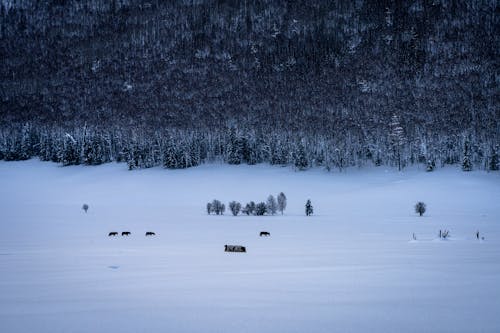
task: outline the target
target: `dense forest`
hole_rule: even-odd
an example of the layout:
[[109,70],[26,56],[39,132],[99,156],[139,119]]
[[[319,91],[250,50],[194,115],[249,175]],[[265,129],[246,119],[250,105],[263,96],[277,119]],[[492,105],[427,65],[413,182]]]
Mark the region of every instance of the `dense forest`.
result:
[[401,168],[418,163],[427,164],[428,170],[447,164],[462,164],[465,171],[474,168],[497,170],[500,147],[499,69],[500,51],[500,6],[497,0],[328,1],[214,0],[155,1],[115,0],[0,0],[0,160],[21,160],[36,156],[66,165],[81,164],[94,165],[112,161],[127,162],[130,169],[149,167],[185,168],[209,161],[222,161],[233,164],[266,162],[304,169],[317,166],[330,170],[362,165],[389,165]]

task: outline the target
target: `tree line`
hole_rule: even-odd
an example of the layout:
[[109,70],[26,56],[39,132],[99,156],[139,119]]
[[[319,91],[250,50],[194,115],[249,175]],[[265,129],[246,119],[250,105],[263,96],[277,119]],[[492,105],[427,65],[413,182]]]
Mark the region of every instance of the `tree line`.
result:
[[[360,138],[350,135],[345,138],[319,135],[302,137],[289,133],[268,133],[231,127],[226,129],[213,129],[209,131],[195,130],[169,130],[129,129],[120,127],[108,128],[89,126],[68,130],[58,126],[39,126],[28,123],[21,125],[12,125],[0,127],[0,160],[23,160],[38,156],[42,161],[51,161],[68,165],[97,165],[110,162],[122,162],[127,163],[129,170],[159,166],[172,169],[187,168],[209,162],[224,162],[230,164],[252,164],[264,163],[293,166],[298,170],[305,170],[312,167],[319,167],[329,170],[342,170],[348,167],[372,165],[387,165],[402,168],[410,165],[423,164],[430,172],[437,166],[462,163],[465,172],[477,168],[489,170],[498,170],[498,146],[491,146],[484,142],[476,142],[469,136],[456,136],[453,140],[439,141],[430,146],[425,139],[410,141],[389,126],[385,137],[372,138],[368,137]],[[344,139],[349,140],[349,144],[345,144]]]
[[302,169],[319,166],[330,169],[369,164],[394,166],[401,169],[411,164],[422,163],[437,166],[462,163],[466,155],[471,168],[495,169],[499,144],[498,74],[498,2],[488,0],[308,1],[279,2],[268,0],[229,1],[209,0],[190,1],[88,0],[51,1],[3,1],[0,5],[0,152],[5,160],[25,159],[34,156],[67,164],[96,164],[112,161],[126,161],[131,169],[162,165],[171,168],[184,168],[215,159],[231,163],[256,163],[287,164]]

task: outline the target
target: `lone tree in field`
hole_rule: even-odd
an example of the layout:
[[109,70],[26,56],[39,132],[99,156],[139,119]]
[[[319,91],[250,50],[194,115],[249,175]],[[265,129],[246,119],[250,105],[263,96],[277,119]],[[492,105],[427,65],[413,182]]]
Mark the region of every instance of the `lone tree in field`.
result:
[[421,202],[418,202],[415,206],[415,212],[419,214],[421,216],[425,213],[426,209],[426,207],[425,203]]
[[255,210],[255,215],[261,216],[265,214],[267,210],[266,203],[262,202],[261,202],[257,204],[256,203]]
[[229,204],[229,207],[231,211],[234,216],[237,216],[241,209],[241,205],[240,203],[235,201],[231,201]]
[[311,201],[309,198],[306,203],[305,208],[306,216],[309,216],[313,214],[313,207],[311,203]]
[[209,201],[206,206],[207,212],[209,215],[211,214],[212,210],[212,205]]
[[273,215],[276,214],[276,213],[278,209],[278,204],[276,200],[273,195],[269,195],[266,205],[266,209],[268,213]]
[[83,204],[82,208],[85,212],[86,214],[89,208],[89,205],[87,204]]
[[277,199],[278,205],[278,209],[281,213],[283,216],[283,211],[285,210],[287,203],[287,199],[284,193],[282,192],[278,195]]

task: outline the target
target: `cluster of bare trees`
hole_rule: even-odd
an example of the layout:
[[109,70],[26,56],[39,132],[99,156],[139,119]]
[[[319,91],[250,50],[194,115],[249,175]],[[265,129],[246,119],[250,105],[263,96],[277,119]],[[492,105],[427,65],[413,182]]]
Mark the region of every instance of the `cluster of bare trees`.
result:
[[[236,216],[241,212],[242,214],[251,215],[261,216],[266,215],[274,215],[280,211],[282,215],[287,205],[287,200],[286,195],[281,191],[276,198],[272,195],[269,195],[266,202],[260,202],[256,203],[252,200],[243,207],[241,203],[234,201],[229,202],[228,206],[232,214]],[[225,205],[218,200],[214,200],[211,202],[207,203],[207,214],[215,213],[217,215],[222,215],[225,211]]]

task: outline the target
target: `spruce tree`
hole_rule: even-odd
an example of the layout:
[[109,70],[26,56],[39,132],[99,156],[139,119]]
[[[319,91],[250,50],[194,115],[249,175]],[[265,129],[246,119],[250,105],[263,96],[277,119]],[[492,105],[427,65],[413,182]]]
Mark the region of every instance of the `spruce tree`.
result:
[[398,166],[398,170],[401,171],[403,165],[402,162],[402,150],[405,143],[405,138],[403,129],[400,123],[400,120],[398,116],[394,114],[391,119],[391,121],[389,125],[390,129],[390,135],[389,133],[390,142],[394,158]]
[[471,171],[472,169],[472,165],[471,161],[470,152],[469,141],[465,141],[464,148],[464,153],[462,163],[462,170],[465,171]]
[[492,171],[498,171],[499,169],[499,161],[497,151],[496,149],[492,148],[491,151],[492,152],[491,155],[489,163],[489,170]]
[[311,201],[312,200],[308,199],[305,206],[305,210],[306,216],[309,216],[313,214],[313,207],[311,203]]
[[294,163],[295,167],[299,170],[305,170],[308,168],[309,164],[306,155],[305,148],[303,144],[304,143],[300,143],[294,157]]

